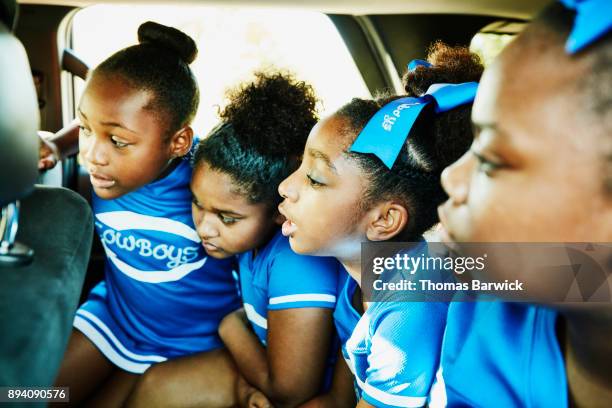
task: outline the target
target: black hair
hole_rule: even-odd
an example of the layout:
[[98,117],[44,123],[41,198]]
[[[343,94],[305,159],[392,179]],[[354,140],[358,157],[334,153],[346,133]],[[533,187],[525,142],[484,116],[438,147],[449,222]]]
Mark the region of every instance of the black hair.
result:
[[167,130],[170,135],[182,127],[191,123],[196,113],[199,102],[199,92],[197,81],[188,65],[197,57],[197,47],[192,38],[177,29],[149,21],[140,25],[138,29],[138,36],[139,44],[125,48],[112,55],[95,68],[91,75],[119,76],[135,89],[150,91],[153,97],[146,109],[162,113],[158,119],[167,123]]
[[[409,222],[397,239],[414,241],[438,221],[437,208],[447,197],[439,181],[442,170],[462,156],[472,143],[473,137],[470,118],[471,112],[471,103],[437,115],[430,110],[423,112],[413,127],[401,152],[390,171],[375,155],[350,152],[346,152],[347,156],[357,161],[369,181],[361,207],[365,210],[380,200],[393,199],[399,200],[406,208],[409,214]],[[356,98],[336,112],[337,116],[345,118],[348,126],[346,130],[351,137],[351,143],[379,109],[391,101],[405,96],[418,97],[425,93],[430,85],[437,83],[456,83],[479,81],[484,68],[478,56],[463,46],[452,47],[438,41],[429,48],[428,61],[434,65],[430,67],[420,66],[406,74],[403,79],[406,95],[398,96],[382,96],[372,100],[365,100]]]
[[312,87],[306,83],[295,79],[292,75],[285,73],[271,73],[257,72],[255,81],[243,85],[228,93],[229,103],[220,113],[221,123],[199,144],[193,159],[194,167],[206,162],[213,169],[230,175],[239,193],[245,195],[251,203],[266,203],[274,210],[281,199],[277,191],[279,183],[290,175],[297,167],[310,131],[317,121],[317,100]]

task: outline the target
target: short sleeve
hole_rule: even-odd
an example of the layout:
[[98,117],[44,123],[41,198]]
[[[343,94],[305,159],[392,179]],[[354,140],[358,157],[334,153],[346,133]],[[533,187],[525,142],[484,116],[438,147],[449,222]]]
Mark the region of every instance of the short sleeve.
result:
[[378,407],[419,407],[425,405],[439,365],[441,346],[447,314],[447,303],[423,302],[388,302],[375,304],[379,311],[370,326],[370,341],[368,357],[368,365],[365,382],[361,383],[362,397],[369,403]]
[[294,253],[288,245],[277,253],[270,267],[268,293],[269,299],[268,310],[280,310],[294,308],[316,307],[334,309],[337,299],[339,266],[338,261],[332,258],[307,256]]

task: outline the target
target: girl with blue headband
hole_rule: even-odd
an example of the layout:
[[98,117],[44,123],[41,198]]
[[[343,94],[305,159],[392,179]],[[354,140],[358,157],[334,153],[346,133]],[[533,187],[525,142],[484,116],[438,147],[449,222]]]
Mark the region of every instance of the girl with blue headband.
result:
[[[422,241],[422,235],[438,222],[436,208],[446,198],[438,179],[442,169],[462,155],[472,142],[470,121],[471,97],[465,97],[465,90],[473,96],[473,82],[478,81],[483,69],[478,57],[464,47],[451,47],[437,42],[431,49],[427,63],[413,65],[404,79],[407,95],[381,98],[374,100],[354,99],[331,116],[321,121],[311,132],[306,143],[301,166],[279,186],[279,191],[284,200],[278,208],[287,219],[283,225],[283,234],[288,236],[292,249],[299,253],[337,258],[348,272],[334,316],[341,342],[343,359],[337,364],[334,385],[350,383],[353,376],[359,407],[409,407],[425,405],[438,366],[440,349],[448,305],[440,302],[366,302],[362,297],[360,282],[362,274],[360,259],[362,243],[372,241]],[[348,399],[339,387],[332,387],[331,392],[311,401],[312,406],[345,406],[338,402]],[[431,86],[441,82],[459,86],[450,92],[452,98],[435,96],[427,93]],[[420,112],[415,116],[410,116],[417,108]]]
[[[457,303],[450,306],[441,367],[443,381],[434,398],[451,406],[542,407],[609,407],[612,402],[612,307],[610,301],[610,244],[612,236],[612,1],[565,1],[548,6],[504,51],[484,74],[472,111],[476,135],[471,151],[444,171],[442,181],[450,199],[439,209],[446,239],[458,242],[582,242],[606,243],[608,249],[603,260],[604,278],[598,281],[592,294],[607,295],[607,300],[596,303],[559,303],[535,306],[526,303],[498,302]],[[529,274],[520,270],[497,267],[486,271],[491,278],[521,276],[530,298],[542,304],[559,282],[563,273]],[[577,285],[586,300],[590,299],[583,287]],[[580,261],[581,273],[586,265]]]
[[[234,367],[239,404],[244,405],[250,393],[258,389],[276,406],[296,406],[312,397],[326,387],[336,352],[333,333],[333,310],[336,305],[339,265],[335,259],[298,255],[291,250],[288,239],[281,234],[280,225],[284,220],[276,209],[281,197],[277,194],[278,184],[297,168],[309,131],[317,122],[315,94],[311,86],[288,75],[277,73],[257,73],[255,81],[243,85],[229,94],[229,103],[220,113],[222,121],[199,145],[193,159],[194,173],[190,184],[193,195],[192,213],[198,234],[208,255],[217,260],[237,259],[239,274],[237,278],[244,308],[225,316],[218,331],[226,349],[224,362]],[[232,394],[235,388],[210,378],[219,356],[204,353],[153,367],[146,373],[130,401],[133,406],[207,406],[211,396]],[[235,400],[227,399],[218,406],[234,406]]]

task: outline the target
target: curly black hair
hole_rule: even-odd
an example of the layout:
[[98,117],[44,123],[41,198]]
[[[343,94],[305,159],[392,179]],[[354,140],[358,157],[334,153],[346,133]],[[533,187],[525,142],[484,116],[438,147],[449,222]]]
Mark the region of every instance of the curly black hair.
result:
[[194,167],[206,162],[213,169],[230,175],[240,193],[245,195],[251,203],[266,203],[274,210],[281,199],[277,191],[279,184],[297,168],[309,133],[318,120],[317,111],[317,100],[313,89],[309,84],[295,79],[291,74],[277,72],[273,73],[257,72],[253,82],[242,85],[228,93],[230,102],[220,113],[221,122],[198,146],[193,159]]
[[[407,226],[397,238],[401,240],[415,240],[438,221],[437,208],[447,197],[440,183],[440,176],[443,169],[463,155],[472,143],[473,137],[470,118],[471,112],[471,103],[437,115],[430,109],[423,112],[413,127],[401,152],[390,171],[375,155],[350,152],[344,153],[356,161],[369,181],[362,204],[364,210],[380,200],[389,199],[399,199],[409,212],[409,220]],[[478,56],[462,46],[452,47],[438,41],[429,48],[428,61],[434,65],[430,67],[419,66],[416,70],[407,73],[403,79],[406,95],[396,96],[383,95],[373,100],[354,99],[335,113],[337,116],[345,119],[346,125],[345,133],[351,136],[351,143],[380,108],[392,101],[405,96],[418,97],[425,93],[430,85],[437,83],[456,83],[479,81],[484,68]]]
[[167,124],[168,134],[172,134],[183,126],[190,124],[196,114],[199,102],[199,91],[197,82],[189,66],[195,59],[198,51],[195,43],[192,38],[177,29],[149,21],[140,25],[138,29],[138,36],[139,44],[125,48],[112,55],[95,68],[89,76],[119,76],[135,89],[150,91],[154,96],[149,104],[148,109],[161,113],[159,119]]

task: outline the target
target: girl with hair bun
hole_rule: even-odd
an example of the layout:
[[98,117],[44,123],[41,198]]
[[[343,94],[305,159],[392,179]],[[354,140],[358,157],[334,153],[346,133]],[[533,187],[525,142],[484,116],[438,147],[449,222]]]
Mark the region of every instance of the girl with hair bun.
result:
[[[218,331],[228,353],[228,361],[235,361],[237,383],[236,392],[239,405],[253,404],[256,396],[266,396],[274,406],[298,406],[326,388],[335,352],[333,330],[333,311],[336,304],[339,265],[335,259],[305,256],[294,253],[279,228],[285,219],[278,213],[277,207],[281,199],[277,192],[279,183],[298,167],[308,134],[317,121],[315,96],[312,87],[286,74],[276,73],[256,73],[254,82],[246,83],[229,93],[229,104],[220,112],[221,122],[199,145],[194,155],[191,188],[193,195],[193,218],[203,246],[210,257],[221,260],[237,257],[239,266],[239,284],[244,308],[225,316]],[[178,359],[152,367],[144,376],[130,401],[135,406],[150,406],[154,403],[164,406],[205,406],[201,399],[228,390],[202,380],[209,375],[207,352],[182,365]]]
[[[438,222],[436,208],[446,197],[439,181],[442,170],[465,152],[473,141],[470,120],[471,103],[483,68],[478,58],[465,47],[451,47],[437,41],[432,47],[427,61],[413,61],[404,79],[407,95],[380,98],[373,100],[354,99],[329,117],[318,123],[308,137],[301,167],[280,184],[279,191],[284,200],[278,209],[287,218],[282,229],[296,253],[337,258],[350,275],[343,287],[334,316],[346,364],[337,366],[335,376],[339,385],[351,383],[345,379],[353,375],[359,407],[408,407],[425,405],[437,370],[448,304],[440,302],[367,302],[361,294],[361,244],[370,241],[422,241],[422,235]],[[309,402],[314,407],[336,407],[342,391],[333,386],[331,391]],[[410,119],[409,114],[419,108],[421,113]]]
[[[96,229],[106,253],[105,279],[92,290],[86,302],[77,310],[72,333],[56,384],[70,387],[70,402],[117,406],[123,403],[136,378],[153,364],[202,351],[222,353],[217,331],[220,319],[240,306],[232,275],[233,262],[207,256],[202,248],[191,217],[191,195],[189,189],[193,136],[190,124],[196,112],[199,100],[198,86],[189,65],[197,55],[196,45],[190,37],[176,29],[147,21],[138,28],[139,44],[123,49],[112,55],[91,72],[78,108],[80,125],[79,144],[81,162],[90,175]],[[220,364],[215,367],[217,381],[230,371],[233,366]]]

